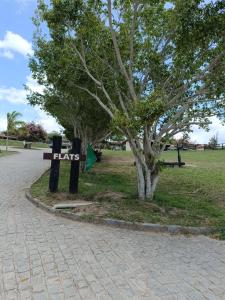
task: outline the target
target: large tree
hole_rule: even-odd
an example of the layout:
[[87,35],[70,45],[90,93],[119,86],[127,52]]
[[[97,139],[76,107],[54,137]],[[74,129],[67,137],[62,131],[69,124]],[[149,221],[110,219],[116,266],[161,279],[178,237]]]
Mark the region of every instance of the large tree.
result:
[[[57,89],[57,84],[55,84],[54,88],[45,88],[44,93],[31,92],[28,96],[29,102],[33,105],[39,105],[44,110],[56,118],[59,124],[64,127],[66,132],[69,133],[69,138],[79,137],[82,141],[82,153],[86,154],[87,147],[89,143],[94,145],[106,137],[109,132],[109,117],[105,111],[99,106],[87,95],[82,91],[74,95],[72,89],[65,87]],[[47,80],[44,84],[48,86]]]
[[42,93],[35,91],[29,90],[28,99],[30,104],[39,106],[57,119],[58,123],[64,127],[67,133],[71,136],[81,138],[82,142],[82,151],[84,155],[90,142],[93,146],[107,136],[110,132],[110,117],[104,109],[95,102],[95,99],[84,91],[76,87],[77,83],[90,88],[94,88],[95,86],[90,78],[83,71],[78,69],[75,75],[73,66],[77,64],[77,60],[75,56],[71,56],[69,44],[63,48],[60,42],[55,43],[51,40],[46,39],[39,35],[34,39],[36,47],[35,57],[30,60],[30,66],[34,78],[44,87]]
[[[225,89],[224,83],[225,67],[225,2],[217,0],[210,3],[199,0],[186,1],[182,0],[147,0],[143,1],[135,0],[106,0],[79,0],[75,1],[65,0],[52,0],[49,7],[41,0],[38,7],[38,16],[35,21],[39,30],[41,22],[47,22],[51,44],[55,50],[52,58],[55,54],[62,59],[58,61],[60,71],[54,70],[54,78],[63,83],[64,74],[61,70],[63,65],[65,71],[70,70],[72,81],[70,82],[74,91],[84,91],[102,107],[109,115],[114,126],[127,137],[136,161],[139,199],[152,199],[158,180],[160,154],[164,148],[162,142],[180,132],[187,132],[194,125],[198,125],[204,128],[209,124],[209,116],[223,114],[224,93]],[[49,42],[49,37],[42,37],[40,31],[36,36],[36,44],[35,59],[37,66],[40,59],[40,52]],[[89,85],[80,81],[81,73],[93,82]],[[51,68],[45,59],[47,69]],[[64,60],[65,52],[68,59]]]

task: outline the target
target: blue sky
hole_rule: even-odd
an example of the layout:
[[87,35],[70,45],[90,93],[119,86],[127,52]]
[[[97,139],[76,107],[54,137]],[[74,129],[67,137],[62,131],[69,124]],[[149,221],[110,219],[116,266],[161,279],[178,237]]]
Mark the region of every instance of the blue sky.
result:
[[28,66],[28,54],[32,55],[32,37],[34,28],[31,19],[34,14],[37,2],[36,0],[0,0],[0,130],[4,130],[6,125],[6,113],[15,110],[22,113],[22,119],[26,121],[33,121],[42,123],[46,130],[50,131],[59,129],[58,125],[53,118],[48,116],[37,108],[33,108],[26,103],[26,94],[24,88],[24,84],[27,84],[35,88],[36,84],[31,78]]
[[[22,119],[26,121],[34,121],[42,124],[47,131],[59,130],[59,126],[54,119],[38,109],[30,106],[26,103],[26,93],[23,87],[25,83],[34,89],[38,88],[36,84],[32,79],[28,65],[28,54],[32,55],[32,39],[34,27],[31,19],[37,4],[37,0],[0,0],[0,131],[6,129],[6,113],[15,110],[23,114]],[[216,118],[213,118],[210,132],[206,132],[194,127],[194,131],[191,135],[191,139],[199,143],[207,143],[211,136],[218,133],[219,141],[221,142],[225,142],[225,129]]]

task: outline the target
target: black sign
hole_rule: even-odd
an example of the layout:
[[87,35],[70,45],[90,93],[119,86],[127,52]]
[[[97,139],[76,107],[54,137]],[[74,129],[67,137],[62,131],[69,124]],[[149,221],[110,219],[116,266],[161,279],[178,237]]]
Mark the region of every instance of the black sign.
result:
[[[52,160],[51,163],[50,175],[49,180],[49,189],[51,193],[57,192],[58,188],[59,175],[60,161],[54,160]],[[61,136],[54,136],[53,139],[52,154],[61,152],[62,138]]]
[[43,153],[43,159],[46,160],[60,160],[77,161],[84,161],[86,160],[86,156],[85,155],[75,154],[59,153]]
[[61,153],[62,137],[58,136],[54,136],[53,138],[53,142],[52,153],[44,153],[43,155],[43,159],[46,160],[51,160],[51,165],[49,183],[49,188],[50,192],[57,192],[58,187],[59,175],[60,161],[62,160],[67,161],[71,161],[70,179],[69,188],[70,193],[77,193],[78,191],[79,169],[79,162],[81,161],[85,161],[87,156],[81,155],[81,140],[77,138],[74,139],[72,143],[72,149],[70,154],[65,153]]

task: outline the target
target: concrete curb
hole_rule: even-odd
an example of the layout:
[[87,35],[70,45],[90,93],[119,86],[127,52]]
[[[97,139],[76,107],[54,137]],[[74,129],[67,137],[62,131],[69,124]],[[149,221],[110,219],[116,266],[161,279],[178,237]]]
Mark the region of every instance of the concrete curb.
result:
[[36,206],[48,212],[57,216],[65,217],[65,218],[77,221],[97,224],[101,224],[116,227],[124,228],[133,230],[144,231],[163,233],[178,234],[204,235],[208,235],[216,231],[216,229],[212,227],[191,227],[175,225],[164,225],[148,223],[137,223],[127,222],[122,220],[110,219],[87,219],[83,217],[78,214],[58,210],[51,207],[45,204],[38,199],[32,197],[30,191],[26,191],[26,198],[32,203]]

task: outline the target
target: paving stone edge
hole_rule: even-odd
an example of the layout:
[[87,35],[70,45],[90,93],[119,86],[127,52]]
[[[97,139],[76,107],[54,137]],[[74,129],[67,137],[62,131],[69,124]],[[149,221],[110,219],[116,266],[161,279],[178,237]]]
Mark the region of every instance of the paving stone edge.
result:
[[33,198],[29,190],[25,193],[28,200],[36,206],[44,210],[57,216],[65,217],[65,218],[77,221],[92,223],[96,224],[100,224],[117,227],[125,228],[133,230],[146,231],[175,234],[180,234],[203,235],[208,235],[213,233],[217,230],[213,227],[194,227],[175,225],[164,225],[148,223],[137,223],[129,222],[121,220],[113,219],[105,218],[107,219],[86,219],[78,214],[58,210],[52,207],[45,204],[38,199],[37,198]]

